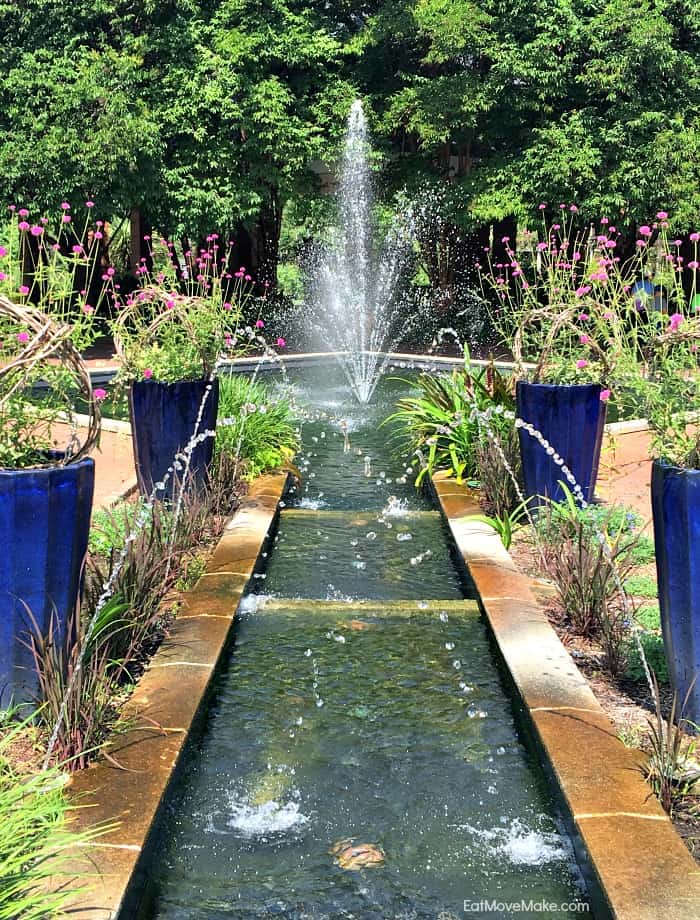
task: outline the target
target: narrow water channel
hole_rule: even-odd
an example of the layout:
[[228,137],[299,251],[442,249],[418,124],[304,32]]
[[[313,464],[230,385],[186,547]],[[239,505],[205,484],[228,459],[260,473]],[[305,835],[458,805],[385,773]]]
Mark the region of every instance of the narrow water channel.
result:
[[[446,920],[468,916],[497,918],[506,914],[474,908],[478,902],[543,901],[561,905],[584,901],[568,837],[562,833],[535,757],[522,744],[479,610],[453,563],[441,517],[413,486],[402,459],[392,454],[389,429],[378,427],[408,384],[383,380],[370,407],[355,406],[332,368],[325,367],[296,377],[292,387],[297,402],[326,417],[304,424],[303,485],[286,503],[267,567],[242,605],[231,660],[221,676],[204,734],[185,767],[169,808],[158,858],[152,870],[147,917],[189,920],[275,918],[299,920]],[[558,911],[543,909],[539,918],[562,916]]]

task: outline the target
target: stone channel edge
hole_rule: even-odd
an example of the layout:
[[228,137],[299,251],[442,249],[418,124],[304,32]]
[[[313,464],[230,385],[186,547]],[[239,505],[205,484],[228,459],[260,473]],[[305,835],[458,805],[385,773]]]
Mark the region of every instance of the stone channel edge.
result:
[[256,478],[229,522],[197,584],[183,596],[178,616],[136,687],[124,710],[131,727],[118,735],[108,748],[110,759],[101,758],[87,769],[74,774],[68,787],[69,799],[76,807],[72,825],[78,830],[106,824],[114,827],[72,855],[68,864],[61,866],[60,886],[79,887],[79,892],[63,910],[76,920],[131,920],[137,911],[139,882],[147,871],[148,851],[154,846],[161,810],[192,731],[204,707],[208,692],[232,635],[239,603],[277,519],[280,500],[286,492],[291,474],[282,470]]
[[519,697],[531,731],[560,790],[576,843],[580,846],[610,915],[617,920],[689,920],[700,917],[700,869],[640,773],[641,753],[624,746],[580,671],[559,639],[533,593],[528,578],[520,573],[492,527],[468,518],[480,511],[474,492],[439,473],[432,479],[433,492],[472,580],[497,647]]

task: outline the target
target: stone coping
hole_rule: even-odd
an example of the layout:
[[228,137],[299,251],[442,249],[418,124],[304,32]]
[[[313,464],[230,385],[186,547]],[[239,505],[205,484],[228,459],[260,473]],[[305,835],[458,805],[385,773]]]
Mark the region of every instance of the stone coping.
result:
[[640,753],[623,745],[582,674],[562,644],[532,592],[529,579],[518,571],[493,527],[467,518],[480,511],[474,492],[440,473],[433,477],[432,485],[458,549],[476,588],[493,636],[521,701],[530,727],[560,790],[573,830],[573,837],[605,902],[604,907],[616,920],[686,920],[700,916],[700,870],[639,771]]
[[136,915],[141,883],[156,837],[159,816],[189,737],[202,710],[213,679],[227,647],[241,597],[277,517],[279,502],[286,490],[290,473],[279,471],[255,479],[214,550],[205,571],[192,590],[184,595],[180,610],[169,634],[154,656],[125,707],[124,716],[131,727],[108,746],[110,760],[102,758],[87,769],[73,775],[69,785],[69,798],[77,807],[74,825],[78,831],[97,825],[114,825],[114,829],[80,849],[67,867],[62,867],[60,884],[69,888],[72,873],[80,893],[65,911],[74,920],[129,920]]

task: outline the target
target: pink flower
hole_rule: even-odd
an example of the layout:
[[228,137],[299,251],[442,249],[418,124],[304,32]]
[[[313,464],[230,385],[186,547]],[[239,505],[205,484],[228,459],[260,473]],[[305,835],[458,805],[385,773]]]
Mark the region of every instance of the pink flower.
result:
[[669,321],[669,331],[676,331],[683,322],[684,318],[682,314],[678,313],[675,313],[670,316]]
[[585,368],[588,364],[588,361],[584,359],[580,359],[576,361],[576,365],[577,369],[581,369]]
[[100,388],[93,389],[93,396],[96,401],[101,401],[105,399],[107,395],[107,393],[104,389]]
[[508,236],[503,236],[501,242],[505,244],[509,242],[510,242],[510,237]]
[[71,222],[71,216],[65,213],[62,217],[62,223],[67,224]]
[[690,234],[690,240],[694,242],[697,242],[700,238],[700,233],[694,232]]
[[223,309],[227,311],[233,310],[232,309],[232,304],[229,302],[225,302],[223,305]]
[[664,211],[661,211],[657,212],[656,217],[659,220],[666,220],[668,217],[668,213]]
[[89,200],[85,202],[85,206],[89,209],[93,208],[94,206],[94,202],[90,200]]
[[25,208],[21,208],[18,212],[19,216],[24,217],[30,216],[29,215],[29,210]]
[[264,323],[262,319],[258,319],[255,323],[255,328],[260,329],[264,328]]
[[19,332],[16,337],[18,342],[23,343],[27,343],[29,340],[29,336],[27,332]]
[[673,245],[676,247],[680,247],[682,245],[682,241],[679,239],[677,239],[673,241]]
[[569,209],[571,213],[576,213],[578,212],[578,208],[576,205],[572,204]]
[[7,250],[5,247],[1,246],[0,247],[0,257],[5,257],[7,254]]
[[79,244],[74,244],[72,247],[72,252],[76,254],[78,254],[82,252],[82,246]]
[[579,338],[581,344],[589,344],[591,340],[589,336],[586,334],[581,334]]
[[586,321],[590,318],[588,314],[584,313],[580,313],[578,317],[579,321]]
[[61,207],[63,210],[67,210],[71,207],[69,203],[65,201],[61,203]]
[[579,252],[574,252],[572,256],[572,261],[577,261],[581,259],[581,253]]
[[166,300],[166,308],[169,310],[173,310],[175,306],[175,301],[171,299]]
[[143,372],[143,377],[146,379],[151,379],[153,375],[153,370],[149,368],[145,368]]
[[284,338],[280,337],[278,337],[276,341],[277,346],[281,348],[285,347],[286,346],[286,342]]
[[28,222],[23,220],[18,223],[18,229],[21,231],[26,231],[30,229],[30,226]]
[[652,231],[650,227],[646,225],[644,225],[639,228],[639,234],[642,236],[646,236],[648,237],[652,235]]
[[611,311],[605,311],[603,314],[603,318],[606,320],[610,321],[614,319],[614,313]]
[[584,285],[576,288],[575,294],[577,297],[581,297],[588,293],[591,289],[591,285]]
[[94,311],[94,309],[91,305],[86,303],[87,304],[84,304],[82,308],[83,312],[87,315],[91,315]]
[[537,248],[538,251],[543,251],[547,249],[549,245],[545,242],[540,242],[542,243],[538,243]]
[[687,263],[687,267],[691,269],[697,269],[700,265],[697,260],[692,260]]
[[99,240],[103,238],[103,236],[102,232],[98,231],[95,231],[94,236],[95,239]]
[[7,280],[7,276],[6,273],[2,272],[0,272],[0,281],[4,281]]
[[611,393],[610,389],[602,389],[600,395],[600,400],[604,402],[606,402],[610,399]]
[[43,227],[37,225],[33,226],[32,226],[30,231],[33,236],[37,237],[41,235],[44,231],[43,232]]
[[23,295],[28,295],[30,290],[28,286],[22,284],[19,288],[19,293]]
[[600,219],[600,223],[604,225],[607,225],[609,222],[609,218],[605,217],[604,217]]
[[249,282],[252,280],[252,276],[248,274],[246,274],[245,277],[245,281]]

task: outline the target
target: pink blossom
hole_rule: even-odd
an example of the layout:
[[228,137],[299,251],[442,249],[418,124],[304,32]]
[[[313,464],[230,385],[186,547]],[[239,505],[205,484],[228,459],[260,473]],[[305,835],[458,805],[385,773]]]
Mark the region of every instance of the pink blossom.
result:
[[603,314],[603,318],[606,320],[610,321],[614,319],[614,313],[610,311],[605,311]]
[[581,259],[581,253],[579,252],[574,252],[572,256],[572,261],[577,261]]
[[95,231],[94,236],[95,239],[99,240],[103,238],[103,236],[102,232],[98,231]]
[[173,310],[175,306],[175,301],[171,299],[166,300],[166,308],[169,310]]
[[67,224],[71,222],[71,216],[67,214],[64,214],[62,218],[62,223]]
[[684,318],[682,314],[678,313],[675,313],[670,316],[669,321],[669,331],[676,331],[683,322]]
[[232,309],[232,304],[229,302],[225,302],[223,305],[223,309],[227,311],[233,310]]
[[588,364],[588,361],[584,359],[580,359],[576,361],[576,365],[577,369],[581,369],[585,368]]
[[23,343],[23,344],[28,342],[29,340],[29,336],[27,332],[19,332],[16,337],[18,342]]
[[677,239],[673,241],[673,245],[677,247],[679,247],[682,245],[682,241],[679,239]]
[[691,241],[696,242],[700,239],[700,233],[696,232],[692,232],[689,237]]
[[23,295],[28,295],[30,290],[28,286],[22,284],[19,288],[19,293]]
[[639,234],[642,236],[647,236],[647,237],[652,235],[652,231],[650,227],[646,225],[644,225],[639,228]]
[[585,313],[580,313],[577,318],[581,321],[587,321],[590,319],[589,314]]
[[76,254],[78,254],[82,252],[82,246],[79,244],[74,244],[72,247],[72,252]]
[[659,220],[666,220],[668,217],[668,213],[664,211],[661,211],[657,212],[656,217]]
[[579,338],[581,344],[589,344],[591,340],[589,336],[586,334],[581,334]]
[[539,251],[543,251],[547,249],[549,245],[545,242],[539,242],[537,246],[537,250]]
[[640,248],[644,248],[647,244],[645,240],[640,239],[636,241],[636,246]]
[[5,247],[1,246],[0,247],[0,257],[5,257],[7,254],[7,250]]
[[67,210],[71,207],[69,203],[65,201],[63,203],[62,201],[61,207],[63,210]]
[[23,220],[18,223],[18,229],[21,231],[26,231],[30,229],[30,226],[28,222]]
[[581,297],[588,293],[591,289],[591,285],[584,285],[576,288],[575,294],[577,297]]
[[285,347],[286,346],[286,342],[284,338],[280,337],[278,337],[276,341],[277,346],[281,348]]
[[94,206],[94,202],[90,200],[89,200],[85,202],[85,206],[89,209],[93,208]]
[[29,210],[25,208],[21,208],[18,212],[19,216],[24,217],[30,216],[29,215]]
[[0,281],[4,281],[7,280],[7,276],[6,273],[2,272],[0,272]]
[[30,231],[33,236],[38,237],[44,232],[43,227],[36,225],[32,226]]
[[255,328],[260,329],[264,328],[264,323],[262,319],[257,319],[255,323]]
[[145,368],[143,372],[143,377],[146,379],[151,379],[153,375],[153,370],[149,368]]
[[245,277],[245,281],[249,282],[252,280],[252,276],[248,274],[246,274]]
[[546,203],[541,203],[537,206],[539,210],[543,210],[547,207]]
[[105,399],[107,395],[107,393],[104,389],[100,388],[93,389],[93,398],[97,401],[101,401]]
[[578,208],[576,205],[572,204],[569,209],[571,213],[576,213],[578,212]]
[[697,269],[700,265],[697,260],[692,260],[687,263],[687,267],[691,269]]
[[606,402],[610,399],[611,393],[610,389],[602,389],[600,395],[600,400],[604,402]]
[[82,309],[85,314],[88,315],[92,314],[94,312],[94,308],[89,304],[88,305],[87,303],[83,305]]
[[600,223],[604,225],[607,225],[609,222],[609,218],[605,217],[603,217],[600,219]]

